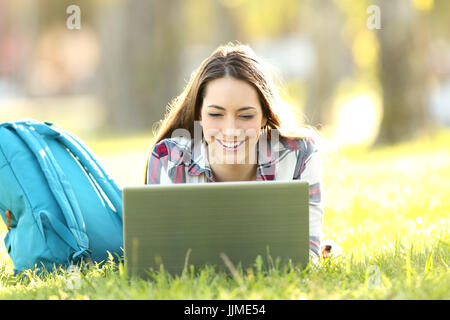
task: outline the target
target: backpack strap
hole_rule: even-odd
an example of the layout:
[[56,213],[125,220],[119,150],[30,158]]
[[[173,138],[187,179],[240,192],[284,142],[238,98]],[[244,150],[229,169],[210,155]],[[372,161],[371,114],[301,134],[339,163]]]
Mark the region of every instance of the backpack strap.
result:
[[32,122],[30,125],[41,134],[49,136],[53,136],[68,149],[84,168],[92,177],[99,186],[101,190],[100,194],[106,202],[110,202],[113,208],[110,208],[117,213],[122,222],[122,191],[113,178],[107,174],[100,163],[100,160],[95,155],[93,151],[78,138],[69,132],[65,130],[54,127],[54,124],[49,122],[42,123],[31,120]]
[[[84,220],[76,197],[70,183],[61,169],[45,141],[39,137],[40,132],[37,132],[30,121],[22,121],[10,124],[12,127],[32,152],[35,156],[49,185],[50,189],[59,205],[67,223],[67,227],[51,215],[45,215],[54,229],[60,236],[64,240],[76,251],[71,258],[76,261],[80,257],[89,257],[89,240],[85,228]],[[50,136],[56,137],[56,133],[52,132]]]
[[122,190],[111,176],[107,174],[94,152],[76,136],[67,131],[57,127],[53,123],[47,122],[42,123],[34,120],[29,120],[25,122],[38,132],[43,135],[54,137],[72,153],[72,154],[92,177],[101,190],[99,193],[106,202],[110,202],[113,208],[110,208],[117,213],[122,221]]
[[59,131],[60,133],[58,140],[65,145],[80,162],[83,167],[92,175],[95,181],[100,187],[105,195],[112,205],[114,210],[122,222],[122,191],[111,176],[108,175],[100,164],[100,160],[95,155],[93,151],[88,146],[81,142],[78,138],[67,131]]

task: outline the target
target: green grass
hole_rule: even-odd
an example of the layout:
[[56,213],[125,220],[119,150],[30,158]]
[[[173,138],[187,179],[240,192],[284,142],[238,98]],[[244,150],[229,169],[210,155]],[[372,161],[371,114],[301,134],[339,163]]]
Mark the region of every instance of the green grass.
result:
[[[321,261],[319,266],[310,265],[307,269],[291,268],[267,268],[264,256],[257,260],[254,267],[246,270],[233,270],[232,274],[218,273],[211,266],[198,270],[189,267],[182,275],[174,277],[163,270],[152,272],[150,279],[146,281],[128,277],[123,265],[108,261],[101,267],[91,266],[75,272],[60,271],[38,276],[33,270],[14,277],[12,265],[4,249],[0,250],[0,299],[446,299],[450,299],[450,272],[448,267],[450,255],[450,238],[448,234],[450,203],[450,132],[446,131],[400,145],[371,149],[351,148],[328,155],[324,160],[324,187],[325,205],[324,238],[333,240],[343,247],[343,254],[339,257]],[[107,141],[92,145],[93,149],[103,156]],[[137,145],[147,140],[139,137],[122,145]],[[4,225],[0,229],[0,234],[4,235]]]

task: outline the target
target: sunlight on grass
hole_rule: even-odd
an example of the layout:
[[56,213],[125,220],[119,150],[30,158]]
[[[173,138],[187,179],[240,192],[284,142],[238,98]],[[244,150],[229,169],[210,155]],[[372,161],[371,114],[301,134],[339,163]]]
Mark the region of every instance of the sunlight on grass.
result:
[[[0,248],[0,298],[13,299],[450,299],[450,271],[448,267],[450,255],[449,223],[450,201],[448,197],[450,186],[450,130],[438,134],[395,146],[369,149],[364,147],[341,148],[337,153],[326,155],[323,162],[324,170],[324,195],[325,199],[324,238],[333,240],[343,247],[342,256],[321,262],[320,268],[281,270],[271,270],[256,261],[253,269],[237,271],[239,280],[216,272],[212,269],[195,270],[191,268],[184,276],[172,278],[164,272],[155,272],[149,281],[128,278],[123,266],[109,262],[103,267],[94,267],[77,275],[79,287],[74,289],[67,285],[73,274],[63,271],[49,275],[43,280],[30,272],[21,277],[14,276],[11,263],[3,244]],[[141,178],[141,168],[149,140],[146,134],[121,140],[101,140],[87,142],[108,166],[112,167],[112,175],[122,182]],[[5,226],[1,223],[0,231],[2,238],[6,233]]]
[[449,223],[450,202],[447,198],[450,187],[450,151],[447,147],[450,141],[448,134],[439,138],[442,144],[424,143],[420,145],[415,143],[394,147],[364,152],[358,155],[354,149],[348,155],[344,150],[337,158],[326,161],[324,179],[326,206],[324,228],[325,236],[341,243],[345,250],[354,251],[358,248],[366,255],[374,250],[389,250],[397,240],[411,243],[411,238],[430,239],[441,236],[448,231]]
[[338,102],[338,108],[339,110],[332,139],[336,144],[343,145],[354,145],[363,144],[368,145],[372,144],[377,135],[381,118],[381,106],[374,98],[367,94],[360,94],[351,97],[346,100]]

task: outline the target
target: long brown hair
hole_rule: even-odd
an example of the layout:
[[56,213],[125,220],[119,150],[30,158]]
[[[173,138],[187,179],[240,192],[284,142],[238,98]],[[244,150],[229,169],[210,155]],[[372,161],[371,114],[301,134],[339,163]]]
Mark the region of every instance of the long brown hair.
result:
[[194,134],[194,121],[200,120],[201,109],[205,93],[206,85],[212,80],[229,76],[237,79],[246,81],[256,89],[263,114],[268,121],[263,129],[270,140],[272,128],[280,131],[280,136],[301,137],[305,136],[289,134],[290,135],[283,134],[280,120],[273,109],[279,98],[271,76],[263,62],[259,59],[251,48],[238,42],[235,44],[231,42],[230,43],[220,46],[207,58],[202,63],[192,74],[188,83],[181,94],[169,103],[164,119],[161,122],[156,134],[155,134],[148,152],[145,171],[147,172],[148,160],[155,145],[162,140],[171,137],[173,131],[177,129],[187,129],[193,138]]

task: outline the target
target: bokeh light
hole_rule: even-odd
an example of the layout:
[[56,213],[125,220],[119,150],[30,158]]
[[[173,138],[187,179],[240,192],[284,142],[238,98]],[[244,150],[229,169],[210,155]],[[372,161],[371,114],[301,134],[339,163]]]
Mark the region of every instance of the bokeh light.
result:
[[379,126],[381,119],[382,110],[380,105],[374,97],[368,94],[360,94],[349,98],[338,103],[336,107],[337,111],[337,119],[336,117],[334,132],[331,138],[333,139],[335,143],[341,146],[348,145],[354,145],[363,144],[368,145],[372,144],[378,134]]

